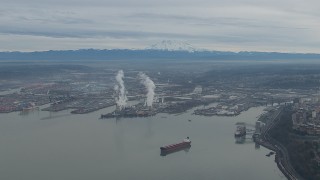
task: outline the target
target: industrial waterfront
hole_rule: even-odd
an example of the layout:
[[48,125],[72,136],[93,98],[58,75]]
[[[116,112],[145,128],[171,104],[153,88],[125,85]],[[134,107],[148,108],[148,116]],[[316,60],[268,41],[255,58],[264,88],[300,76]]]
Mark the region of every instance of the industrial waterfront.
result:
[[[4,161],[1,165],[1,175],[5,179],[44,179],[47,173],[51,179],[161,179],[284,179],[291,176],[300,177],[291,167],[291,161],[298,162],[291,154],[293,148],[277,148],[282,146],[268,138],[272,129],[283,128],[275,124],[284,122],[291,138],[300,135],[290,131],[291,111],[284,113],[288,115],[287,121],[279,121],[282,117],[277,112],[283,107],[296,107],[297,123],[316,120],[320,93],[317,88],[302,89],[279,87],[282,81],[288,82],[287,86],[292,86],[290,73],[297,70],[297,65],[291,66],[284,76],[282,69],[287,64],[275,64],[261,73],[251,70],[264,67],[264,63],[253,65],[250,69],[245,64],[213,63],[218,68],[203,68],[209,64],[199,64],[192,61],[182,65],[169,67],[163,66],[155,71],[152,66],[141,64],[146,69],[133,68],[120,64],[113,64],[114,68],[110,68],[108,63],[100,62],[99,68],[85,64],[79,67],[75,64],[65,64],[61,65],[49,64],[42,71],[54,69],[53,75],[39,76],[32,74],[22,81],[18,75],[9,80],[4,78],[0,87],[0,109],[1,157]],[[160,147],[181,143],[188,135],[192,142],[191,147],[160,153]],[[307,146],[312,143],[312,152],[308,162],[318,161],[316,142],[305,142],[293,139],[291,146],[299,146],[303,142]],[[301,82],[308,84],[307,75],[299,75]],[[16,69],[16,65],[9,65],[1,68]],[[277,140],[287,136],[280,135],[273,138]],[[23,73],[25,68],[18,71]],[[241,129],[241,125],[248,126]],[[252,140],[253,135],[257,143]],[[15,170],[22,173],[16,174]]]
[[[1,160],[0,167],[0,179],[23,179],[27,180],[40,179],[111,179],[220,179],[286,179],[279,169],[274,161],[274,156],[269,157],[265,156],[271,151],[262,147],[258,148],[250,138],[239,144],[234,137],[235,124],[240,121],[245,123],[254,124],[258,116],[263,113],[264,106],[251,108],[237,116],[222,117],[218,116],[209,117],[205,116],[197,116],[192,114],[197,107],[180,114],[165,114],[161,113],[150,117],[99,119],[100,114],[111,112],[116,108],[112,106],[98,111],[86,114],[70,114],[70,110],[55,112],[40,111],[36,110],[23,114],[16,112],[0,114],[0,140],[1,144],[0,153]],[[160,156],[160,146],[180,141],[188,135],[192,142],[192,147],[185,151],[181,151],[165,156]]]

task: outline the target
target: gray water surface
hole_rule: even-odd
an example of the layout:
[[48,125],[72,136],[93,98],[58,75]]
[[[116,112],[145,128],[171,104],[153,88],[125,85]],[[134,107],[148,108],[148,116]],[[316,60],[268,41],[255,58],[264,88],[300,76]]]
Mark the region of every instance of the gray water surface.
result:
[[[274,156],[268,157],[264,156],[271,151],[261,147],[255,150],[255,144],[249,139],[243,144],[236,144],[234,137],[235,123],[239,121],[254,124],[257,116],[263,112],[263,107],[253,108],[236,117],[206,117],[191,115],[192,111],[177,115],[159,114],[153,117],[145,118],[99,119],[100,114],[110,111],[115,107],[111,107],[93,113],[81,115],[71,115],[69,110],[55,113],[37,111],[33,111],[22,115],[18,113],[0,114],[0,179],[11,180],[69,180],[73,179],[80,180],[136,180],[149,179],[155,180],[172,179],[176,180],[211,179],[262,179],[269,180],[286,179],[278,169],[274,161]],[[188,135],[192,141],[192,147],[187,151],[181,151],[165,156],[160,156],[160,146],[179,142]]]

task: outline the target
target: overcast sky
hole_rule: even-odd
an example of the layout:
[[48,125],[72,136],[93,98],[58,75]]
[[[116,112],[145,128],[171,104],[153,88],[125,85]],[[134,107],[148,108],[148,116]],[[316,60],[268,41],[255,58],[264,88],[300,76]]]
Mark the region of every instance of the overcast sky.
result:
[[203,0],[1,0],[0,15],[0,51],[32,51],[95,48],[101,49],[122,48],[141,49],[163,40],[175,40],[187,42],[200,49],[239,51],[267,51],[290,52],[311,52],[320,53],[320,0]]

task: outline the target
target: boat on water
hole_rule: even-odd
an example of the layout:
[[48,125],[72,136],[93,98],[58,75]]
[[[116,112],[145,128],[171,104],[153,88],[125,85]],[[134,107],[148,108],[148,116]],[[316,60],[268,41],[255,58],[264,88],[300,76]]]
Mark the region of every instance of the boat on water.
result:
[[246,135],[246,127],[244,126],[237,126],[237,128],[234,135],[236,136],[234,137],[241,137]]
[[161,152],[161,156],[164,156],[171,153],[177,152],[182,150],[189,149],[191,146],[191,140],[190,142],[189,137],[188,137],[182,141],[182,142],[174,144],[172,144],[160,147]]

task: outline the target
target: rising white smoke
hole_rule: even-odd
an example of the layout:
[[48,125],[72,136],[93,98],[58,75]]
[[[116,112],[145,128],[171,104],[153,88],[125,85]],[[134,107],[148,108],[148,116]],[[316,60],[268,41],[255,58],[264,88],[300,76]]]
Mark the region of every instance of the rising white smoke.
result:
[[118,84],[117,83],[114,87],[115,92],[116,90],[116,94],[117,96],[115,98],[117,106],[121,109],[125,107],[127,103],[127,98],[124,84],[123,77],[124,79],[124,74],[123,70],[119,70],[116,76],[116,80]]
[[145,74],[141,72],[139,74],[139,78],[141,79],[141,83],[146,87],[147,91],[147,100],[146,102],[147,106],[152,106],[154,98],[155,93],[154,91],[156,87],[153,81]]

